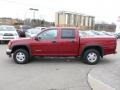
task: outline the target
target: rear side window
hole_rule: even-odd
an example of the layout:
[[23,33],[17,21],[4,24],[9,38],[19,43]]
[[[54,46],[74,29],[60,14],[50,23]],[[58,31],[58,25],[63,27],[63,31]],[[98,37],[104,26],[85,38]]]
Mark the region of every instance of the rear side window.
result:
[[74,39],[75,37],[75,29],[63,29],[61,30],[62,34],[61,32],[61,38],[64,39]]

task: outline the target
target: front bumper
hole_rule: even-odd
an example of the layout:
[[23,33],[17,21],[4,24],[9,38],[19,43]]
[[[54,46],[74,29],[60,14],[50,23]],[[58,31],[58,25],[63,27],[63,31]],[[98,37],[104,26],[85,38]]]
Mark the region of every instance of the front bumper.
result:
[[0,36],[0,40],[3,41],[8,41],[14,39],[18,39],[20,37],[18,36]]
[[11,49],[7,49],[6,52],[6,54],[10,57],[11,57],[12,51]]

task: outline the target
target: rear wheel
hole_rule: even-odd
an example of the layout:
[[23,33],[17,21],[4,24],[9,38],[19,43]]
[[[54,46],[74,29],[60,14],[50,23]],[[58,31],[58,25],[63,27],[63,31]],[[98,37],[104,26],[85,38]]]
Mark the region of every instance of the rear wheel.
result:
[[97,50],[93,49],[89,49],[87,50],[86,50],[83,56],[83,60],[85,63],[93,65],[98,63],[100,59],[100,54]]
[[13,54],[13,58],[16,63],[21,64],[25,64],[29,62],[29,54],[26,50],[22,49],[20,49],[16,50]]

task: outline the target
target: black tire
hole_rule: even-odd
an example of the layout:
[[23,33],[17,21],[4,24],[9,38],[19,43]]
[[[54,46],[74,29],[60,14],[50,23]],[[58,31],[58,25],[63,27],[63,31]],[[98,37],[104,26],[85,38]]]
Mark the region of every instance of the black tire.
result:
[[[16,63],[19,64],[25,64],[29,62],[30,60],[29,61],[30,56],[29,58],[29,53],[24,49],[17,49],[13,54],[13,58]],[[21,58],[20,56],[21,54]]]
[[4,41],[0,40],[0,44],[3,44],[3,42]]
[[85,51],[83,57],[83,62],[88,64],[93,65],[98,63],[100,59],[100,54],[97,50],[93,49],[89,49]]

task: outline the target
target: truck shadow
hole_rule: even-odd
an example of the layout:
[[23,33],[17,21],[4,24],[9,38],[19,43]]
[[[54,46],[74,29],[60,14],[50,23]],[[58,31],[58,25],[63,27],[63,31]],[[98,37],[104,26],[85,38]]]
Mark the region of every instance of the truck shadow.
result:
[[[78,57],[79,58],[71,57],[34,57],[33,59],[32,57],[31,63],[74,63],[85,64],[82,62],[82,58]],[[100,65],[106,64],[105,65],[107,64],[112,63],[116,60],[110,60],[107,58],[103,58],[103,60],[102,58],[98,64],[95,64],[98,65],[99,64]],[[88,65],[87,63],[86,65]]]
[[34,57],[31,59],[31,63],[36,63],[41,62],[39,63],[45,62],[43,63],[48,63],[55,62],[53,63],[57,62],[55,63],[62,62],[80,62],[82,60],[80,58],[68,57]]
[[106,58],[104,58],[100,60],[99,65],[100,65],[103,64],[101,65],[105,64],[109,64],[115,62]]

